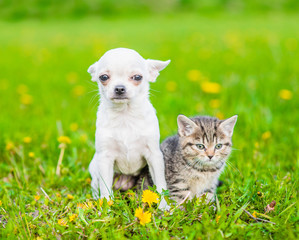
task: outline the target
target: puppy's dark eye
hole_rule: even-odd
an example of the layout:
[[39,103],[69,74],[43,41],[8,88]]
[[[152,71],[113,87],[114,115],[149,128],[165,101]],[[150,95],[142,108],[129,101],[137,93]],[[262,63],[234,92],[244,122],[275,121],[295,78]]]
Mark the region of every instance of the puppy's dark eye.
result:
[[205,146],[202,144],[196,144],[197,148],[201,150],[205,149]]
[[99,79],[102,81],[107,81],[109,78],[110,77],[106,74],[102,74],[104,75],[99,76]]
[[136,81],[141,81],[143,77],[140,75],[135,75],[131,78]]

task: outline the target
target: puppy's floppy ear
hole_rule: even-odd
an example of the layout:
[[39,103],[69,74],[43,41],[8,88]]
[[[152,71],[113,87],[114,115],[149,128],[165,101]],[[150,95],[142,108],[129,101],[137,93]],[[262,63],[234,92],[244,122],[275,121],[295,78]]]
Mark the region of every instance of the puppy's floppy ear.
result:
[[155,82],[157,77],[158,77],[159,73],[159,71],[163,70],[170,62],[170,60],[165,61],[161,61],[157,60],[147,59],[146,61],[147,63],[150,75],[149,81],[151,82]]
[[97,79],[95,72],[96,74],[96,66],[97,62],[96,62],[90,66],[87,71],[92,77],[91,81],[92,79],[92,81],[96,81]]
[[230,137],[232,137],[235,124],[236,124],[237,118],[238,116],[236,115],[232,117],[222,121],[219,126],[219,127],[224,133],[225,134]]
[[192,134],[195,130],[197,127],[197,126],[192,120],[187,117],[183,115],[180,115],[177,117],[178,131],[179,136],[188,136]]

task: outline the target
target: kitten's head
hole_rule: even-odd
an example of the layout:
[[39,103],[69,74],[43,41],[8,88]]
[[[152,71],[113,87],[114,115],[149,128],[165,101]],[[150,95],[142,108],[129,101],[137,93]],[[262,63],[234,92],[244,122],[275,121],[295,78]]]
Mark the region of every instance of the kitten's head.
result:
[[220,120],[213,117],[195,117],[190,119],[183,115],[179,115],[177,119],[178,125],[178,132],[180,139],[181,152],[188,165],[190,165],[203,170],[216,170],[224,166],[226,160],[231,152],[233,130],[237,119],[237,115],[234,116],[225,120]]

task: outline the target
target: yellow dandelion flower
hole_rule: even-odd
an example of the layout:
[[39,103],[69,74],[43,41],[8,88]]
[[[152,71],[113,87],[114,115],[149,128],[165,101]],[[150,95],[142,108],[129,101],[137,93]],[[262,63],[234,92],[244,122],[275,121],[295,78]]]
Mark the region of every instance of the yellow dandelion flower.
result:
[[131,198],[135,198],[135,193],[131,192],[130,192],[125,193]]
[[218,99],[212,99],[209,103],[210,107],[213,108],[219,108],[220,104],[220,100]]
[[280,90],[279,95],[280,98],[284,100],[290,100],[292,98],[293,94],[290,90],[285,89],[281,89],[283,90]]
[[36,239],[37,240],[43,240],[41,237],[37,236]]
[[70,194],[67,194],[67,199],[71,200],[74,199],[74,196]]
[[94,206],[92,202],[90,201],[87,202],[87,207],[88,209],[92,209]]
[[140,208],[137,208],[135,212],[135,216],[140,220],[140,224],[144,226],[147,223],[151,222],[151,213],[147,211],[145,212],[143,212],[142,208],[138,207]]
[[60,193],[56,193],[56,197],[59,198],[61,198],[61,194]]
[[62,226],[66,226],[67,225],[67,221],[64,219],[59,219],[58,222],[59,225]]
[[2,206],[2,201],[0,199],[0,206]]
[[78,78],[78,74],[75,72],[71,72],[67,74],[66,78],[69,83],[73,84],[77,82]]
[[256,218],[257,216],[257,212],[255,210],[252,214],[252,216]]
[[219,216],[216,216],[216,223],[218,224],[221,217],[221,215],[217,215]]
[[201,76],[202,75],[200,71],[196,69],[191,69],[193,70],[189,70],[187,74],[187,78],[191,81],[195,81],[194,82],[199,80]]
[[32,104],[33,100],[33,97],[31,95],[27,94],[22,94],[20,98],[20,102],[25,105],[29,105]]
[[224,114],[220,112],[217,112],[216,115],[217,118],[221,120],[224,119]]
[[166,83],[166,87],[167,91],[172,92],[176,91],[177,87],[177,83],[173,81],[170,81]]
[[86,184],[90,184],[91,183],[91,179],[89,178],[88,178],[85,180]]
[[109,206],[112,206],[114,202],[110,199],[107,203]]
[[229,47],[236,50],[236,49],[240,49],[242,47],[242,43],[240,39],[240,35],[239,37],[238,33],[232,32],[230,32],[226,34],[225,33],[224,40],[228,47]]
[[87,134],[81,134],[79,140],[82,142],[86,142],[88,138]]
[[40,195],[36,195],[35,197],[34,195],[34,198],[37,202],[40,198]]
[[82,208],[83,210],[84,204],[82,203],[77,203],[77,208]]
[[271,132],[269,131],[267,131],[262,134],[262,139],[265,140],[269,139],[271,136]]
[[32,138],[28,136],[26,137],[24,137],[23,140],[24,143],[28,144],[32,142]]
[[84,95],[85,91],[85,87],[80,85],[78,85],[74,87],[72,91],[72,93],[75,97],[79,97],[83,95]]
[[78,203],[77,206],[77,208],[80,208],[85,210],[87,207],[84,203]]
[[201,103],[197,103],[195,106],[196,111],[198,112],[202,112],[204,108],[203,104]]
[[70,138],[66,136],[61,136],[58,138],[58,142],[66,144],[70,144],[71,142]]
[[28,92],[28,87],[24,84],[20,84],[19,86],[18,84],[17,91],[19,94],[24,94]]
[[205,81],[201,83],[201,88],[203,92],[208,93],[216,94],[220,92],[221,90],[221,85],[217,83],[213,82]]
[[77,214],[71,214],[73,215],[69,216],[69,222],[71,222],[75,220],[78,216]]
[[140,207],[136,209],[135,212],[135,217],[139,218],[138,219],[142,216],[143,212],[142,208]]
[[144,190],[142,196],[142,202],[147,203],[148,203],[148,204],[151,208],[151,204],[154,203],[158,203],[159,199],[159,198],[158,194],[155,193],[149,190]]
[[257,195],[261,197],[262,195],[263,197],[263,193],[259,191],[258,190]]
[[35,156],[34,152],[29,152],[28,155],[30,158],[34,158]]
[[76,123],[71,123],[70,126],[70,130],[74,132],[78,130],[78,124]]
[[9,151],[14,149],[15,147],[13,142],[9,141],[8,141],[6,145],[6,150]]
[[102,207],[103,203],[103,198],[100,198],[98,201],[99,208],[100,207]]

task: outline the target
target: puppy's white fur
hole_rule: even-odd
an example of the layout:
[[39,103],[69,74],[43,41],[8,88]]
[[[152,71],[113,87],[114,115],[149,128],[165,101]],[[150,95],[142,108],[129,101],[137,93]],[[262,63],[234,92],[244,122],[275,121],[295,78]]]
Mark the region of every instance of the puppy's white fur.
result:
[[[117,48],[107,52],[95,63],[89,67],[88,72],[92,75],[92,80],[98,82],[101,99],[97,114],[96,129],[96,143],[95,141],[96,152],[89,166],[89,171],[92,177],[91,185],[93,190],[93,196],[98,199],[100,189],[100,197],[108,199],[112,194],[112,188],[114,172],[130,175],[138,175],[143,167],[148,164],[152,178],[160,193],[163,189],[167,189],[165,180],[163,156],[160,150],[159,143],[160,135],[158,121],[155,110],[149,100],[149,82],[154,82],[159,74],[159,71],[163,69],[168,65],[170,61],[146,60],[141,57],[136,51],[123,48]],[[121,85],[126,88],[126,99],[119,99],[115,98],[115,87]],[[98,77],[104,74],[109,75],[109,82],[102,82]],[[143,76],[142,82],[137,82],[132,79],[134,75],[139,75]],[[159,207],[163,208],[168,207],[163,199]]]

